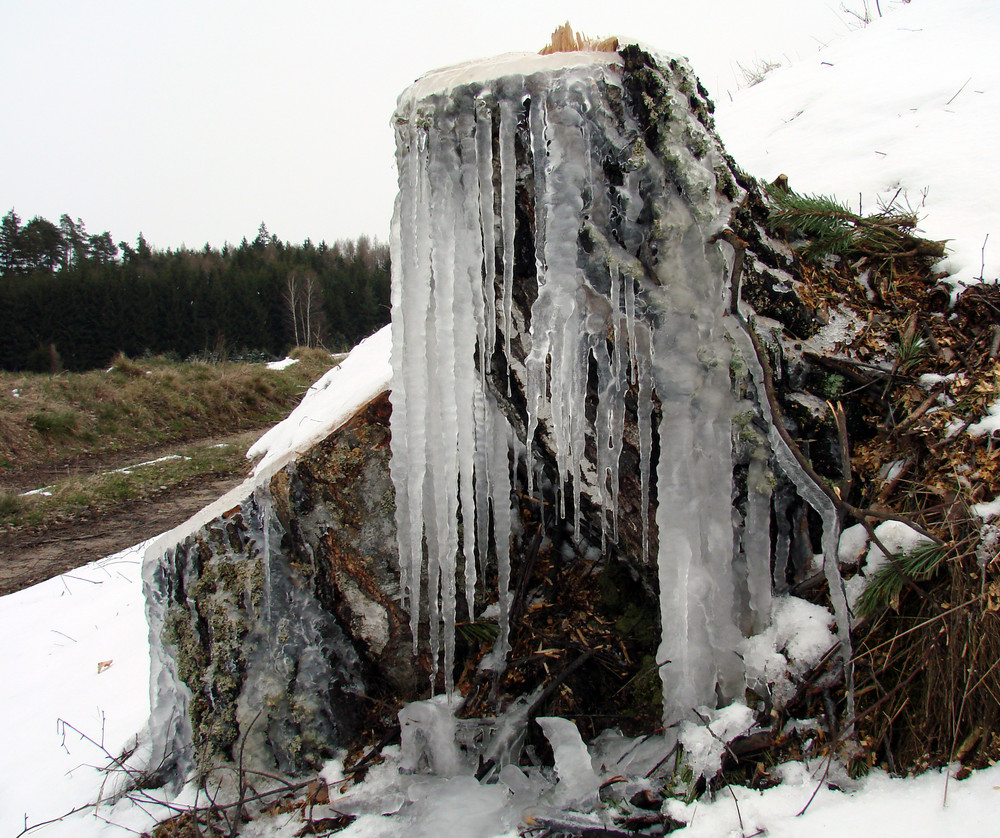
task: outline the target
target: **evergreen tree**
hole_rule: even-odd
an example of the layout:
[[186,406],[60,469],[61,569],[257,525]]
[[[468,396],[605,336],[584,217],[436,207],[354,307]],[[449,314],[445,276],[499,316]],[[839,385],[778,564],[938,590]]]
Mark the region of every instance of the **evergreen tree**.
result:
[[12,208],[3,218],[0,222],[0,275],[8,275],[20,272],[23,262],[20,251],[19,242],[21,227],[21,220]]
[[37,215],[19,232],[18,245],[23,261],[23,270],[29,272],[36,270],[54,271],[64,263],[66,244],[59,228],[51,222]]

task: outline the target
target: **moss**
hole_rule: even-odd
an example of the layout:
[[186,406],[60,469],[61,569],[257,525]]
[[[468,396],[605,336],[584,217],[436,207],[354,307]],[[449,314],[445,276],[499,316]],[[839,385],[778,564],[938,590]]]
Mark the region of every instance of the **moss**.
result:
[[829,399],[838,399],[843,395],[845,386],[845,381],[844,377],[836,373],[832,373],[821,378],[822,395]]

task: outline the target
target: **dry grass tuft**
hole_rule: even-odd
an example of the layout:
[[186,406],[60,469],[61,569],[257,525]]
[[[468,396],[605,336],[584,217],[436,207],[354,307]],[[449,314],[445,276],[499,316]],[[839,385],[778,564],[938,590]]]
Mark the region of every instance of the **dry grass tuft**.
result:
[[181,443],[214,435],[264,427],[284,417],[311,384],[333,364],[330,354],[311,350],[301,355],[300,362],[284,370],[269,370],[263,364],[176,362],[163,358],[130,359],[119,355],[108,370],[53,375],[0,373],[0,485],[18,485],[18,475],[54,465],[65,465],[79,459],[133,452],[168,443]]
[[539,54],[544,55],[562,52],[586,51],[603,52],[616,52],[619,47],[618,37],[598,38],[591,38],[579,32],[575,33],[567,20],[564,25],[557,27],[552,34],[550,43],[541,50]]

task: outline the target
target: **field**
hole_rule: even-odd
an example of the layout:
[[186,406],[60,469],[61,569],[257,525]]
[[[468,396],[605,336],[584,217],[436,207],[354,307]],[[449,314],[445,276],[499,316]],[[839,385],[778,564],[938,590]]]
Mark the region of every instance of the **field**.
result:
[[244,453],[264,430],[287,416],[311,384],[336,362],[332,356],[319,350],[296,350],[297,363],[278,371],[263,364],[179,362],[164,358],[133,360],[119,356],[108,370],[50,375],[0,373],[0,594],[8,593],[168,529],[239,482],[250,469]]

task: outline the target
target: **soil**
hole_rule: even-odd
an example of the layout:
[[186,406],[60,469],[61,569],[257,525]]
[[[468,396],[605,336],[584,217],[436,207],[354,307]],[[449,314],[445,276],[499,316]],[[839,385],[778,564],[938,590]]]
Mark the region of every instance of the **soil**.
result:
[[[50,525],[42,531],[0,532],[0,596],[12,593],[96,560],[123,550],[175,527],[240,483],[246,475],[215,473],[178,484],[154,495],[124,504],[111,514]],[[93,459],[72,465],[75,472],[99,472],[167,455],[179,446],[173,445],[133,453],[127,456],[119,454],[101,460]],[[245,451],[263,432],[257,430],[211,439],[213,443],[241,445]],[[18,475],[26,487],[45,485],[46,469],[30,475]],[[55,473],[53,469],[47,469],[49,478]],[[64,466],[58,470],[63,475],[67,472]]]

